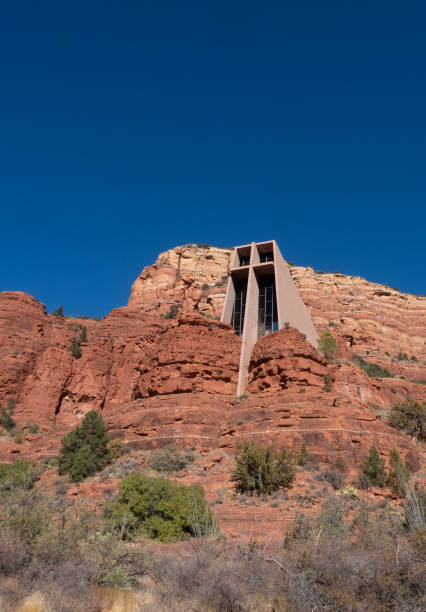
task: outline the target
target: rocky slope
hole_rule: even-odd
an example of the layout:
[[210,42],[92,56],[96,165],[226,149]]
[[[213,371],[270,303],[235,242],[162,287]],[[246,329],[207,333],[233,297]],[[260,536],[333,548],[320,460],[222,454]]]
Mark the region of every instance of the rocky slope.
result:
[[[198,480],[205,486],[211,502],[221,498],[216,514],[229,533],[237,533],[239,520],[250,533],[285,519],[289,508],[296,511],[296,503],[275,509],[270,507],[244,506],[223,492],[232,492],[230,469],[237,444],[246,439],[286,446],[296,452],[304,440],[312,457],[321,464],[329,464],[341,455],[350,467],[350,477],[354,479],[369,448],[374,443],[386,458],[391,448],[397,447],[418,479],[423,478],[424,448],[415,440],[389,427],[383,418],[391,405],[409,396],[424,399],[426,395],[425,378],[426,299],[408,295],[360,279],[336,274],[319,274],[308,268],[292,267],[292,274],[320,332],[328,326],[339,340],[339,358],[332,364],[327,363],[294,328],[282,330],[260,339],[253,350],[249,375],[248,397],[235,398],[241,341],[230,326],[214,319],[220,315],[226,288],[224,281],[232,251],[186,245],[160,255],[155,265],[145,268],[133,286],[128,305],[114,310],[102,321],[54,317],[46,313],[44,306],[23,292],[0,293],[0,403],[16,400],[15,420],[24,437],[21,444],[9,435],[0,435],[0,461],[10,461],[18,457],[49,457],[57,454],[62,436],[92,408],[101,410],[112,437],[120,437],[143,461],[144,453],[172,442],[183,448],[194,447],[199,457],[197,469],[182,475],[184,481]],[[356,353],[389,369],[395,378],[370,378],[351,360]],[[74,358],[70,351],[73,338],[79,338],[84,325],[87,329],[87,339],[81,343],[82,358]],[[295,486],[298,495],[305,496],[310,477],[305,474]],[[72,495],[87,494],[91,482],[73,488]],[[324,375],[332,380],[332,391],[324,391]],[[91,488],[91,495],[102,495],[103,484]],[[38,424],[40,432],[30,433],[29,424]],[[399,353],[407,353],[408,359],[397,359]]]

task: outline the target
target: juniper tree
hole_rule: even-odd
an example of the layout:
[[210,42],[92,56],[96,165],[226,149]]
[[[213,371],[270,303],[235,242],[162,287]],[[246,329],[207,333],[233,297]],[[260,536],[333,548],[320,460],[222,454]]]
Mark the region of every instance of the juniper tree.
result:
[[386,482],[387,477],[386,473],[385,464],[384,460],[381,457],[376,447],[372,446],[370,449],[369,454],[364,463],[363,472],[369,483],[374,486],[382,487]]
[[73,481],[78,482],[100,470],[106,466],[112,459],[112,452],[108,446],[109,440],[103,420],[100,414],[97,411],[93,410],[86,414],[80,426],[78,426],[65,437],[62,440],[62,445],[58,462],[58,470],[60,474],[68,473]]

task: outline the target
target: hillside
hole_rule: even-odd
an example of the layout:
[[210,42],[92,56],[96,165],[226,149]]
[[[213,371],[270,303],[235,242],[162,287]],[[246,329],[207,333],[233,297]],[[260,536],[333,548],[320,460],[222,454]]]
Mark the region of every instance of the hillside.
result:
[[[311,456],[326,466],[342,456],[355,476],[372,443],[378,447],[384,458],[396,446],[417,478],[423,479],[424,450],[417,440],[387,425],[385,416],[392,405],[407,398],[425,399],[426,353],[425,298],[405,294],[357,277],[315,273],[311,268],[291,267],[292,274],[320,332],[329,327],[339,342],[339,357],[329,364],[293,329],[281,330],[261,339],[253,350],[247,399],[235,398],[240,348],[240,340],[230,326],[219,321],[231,251],[190,245],[162,253],[153,266],[146,267],[133,285],[128,305],[114,310],[101,321],[57,317],[47,314],[43,305],[30,296],[19,292],[0,293],[0,401],[4,406],[10,398],[16,401],[15,421],[23,433],[21,443],[9,436],[0,437],[0,460],[9,462],[19,457],[52,458],[58,451],[61,438],[90,409],[101,410],[111,436],[119,437],[138,454],[173,442],[182,448],[193,447],[200,455],[198,471],[188,472],[182,479],[202,482],[212,503],[221,491],[232,489],[229,470],[239,441],[246,439],[283,445],[296,453],[304,440]],[[297,506],[262,509],[260,517],[255,507],[243,508],[247,532],[262,532],[267,521],[281,525]],[[216,510],[220,523],[232,534],[242,515],[237,503],[226,499]],[[353,360],[356,354],[389,370],[391,378],[370,378]],[[87,339],[80,343],[81,358],[74,358],[69,350],[74,338],[79,338],[83,325],[87,330]],[[323,390],[325,373],[333,382],[331,393]],[[307,483],[301,476],[298,481],[304,493]],[[30,434],[30,425],[36,424],[41,431]]]

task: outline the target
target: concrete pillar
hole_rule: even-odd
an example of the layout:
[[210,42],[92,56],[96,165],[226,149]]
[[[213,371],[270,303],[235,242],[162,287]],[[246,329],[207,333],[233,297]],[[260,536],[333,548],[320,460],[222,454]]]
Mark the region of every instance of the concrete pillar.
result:
[[[230,273],[225,301],[221,321],[231,323],[235,297],[235,279],[248,277],[244,323],[242,337],[237,395],[242,395],[247,385],[249,364],[253,347],[258,338],[258,325],[259,293],[258,275],[266,274],[274,276],[277,302],[278,328],[283,328],[287,322],[304,334],[309,342],[316,348],[318,339],[318,335],[309,313],[292,278],[287,265],[275,241],[262,242],[235,247],[233,262]],[[260,262],[259,250],[273,254],[273,261]],[[250,254],[249,265],[240,267],[240,255],[248,256],[249,248]]]

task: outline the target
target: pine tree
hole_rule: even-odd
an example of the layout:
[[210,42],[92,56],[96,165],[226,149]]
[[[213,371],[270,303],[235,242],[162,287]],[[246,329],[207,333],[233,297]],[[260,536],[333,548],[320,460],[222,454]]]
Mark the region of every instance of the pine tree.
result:
[[93,410],[86,414],[82,422],[81,426],[78,426],[63,439],[58,463],[60,474],[69,473],[73,482],[79,482],[88,476],[105,467],[112,460],[112,452],[108,447],[109,440],[102,417],[97,411]]
[[378,451],[373,445],[370,449],[369,454],[364,463],[363,472],[367,479],[370,484],[374,486],[382,487],[386,482],[387,475],[386,474],[385,464],[384,460],[380,456]]
[[329,330],[325,330],[322,334],[318,341],[318,348],[320,352],[324,354],[325,358],[329,360],[333,358],[337,355],[338,349],[337,341],[336,340]]

